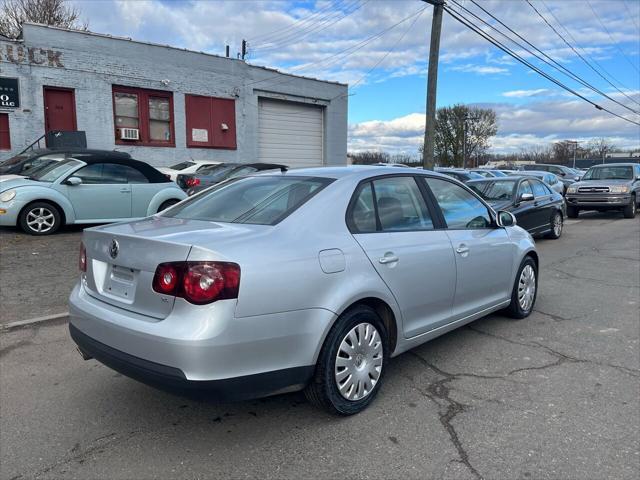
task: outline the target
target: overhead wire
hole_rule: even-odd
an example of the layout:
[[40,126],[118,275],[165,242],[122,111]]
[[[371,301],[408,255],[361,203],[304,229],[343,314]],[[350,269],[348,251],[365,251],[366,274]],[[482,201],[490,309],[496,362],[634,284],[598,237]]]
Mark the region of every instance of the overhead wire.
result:
[[[536,13],[577,56],[592,70],[599,76],[620,93],[632,101],[638,103],[637,101],[619,88],[607,78],[597,69],[581,54],[577,50],[573,45],[569,43],[547,19],[539,11],[531,2],[530,0],[525,0]],[[572,39],[576,43],[575,39],[562,23],[556,17],[543,0],[540,0],[556,21]],[[628,90],[628,87],[624,86],[621,82],[615,79],[611,74],[607,72],[610,77],[615,80],[624,88]],[[595,63],[604,71],[607,71],[597,61],[592,58],[590,59]]]
[[626,0],[622,0],[622,2],[629,15],[629,16],[636,27],[639,31],[640,33],[640,24],[637,19],[637,16],[640,16],[640,7],[636,13],[638,15],[634,16],[634,15],[627,4]]
[[620,47],[613,37],[608,29],[604,24],[589,0],[586,0],[586,2],[590,8],[593,14],[596,19],[600,24],[605,31],[615,47],[621,54],[630,65],[640,74],[640,69],[632,62]]
[[469,0],[487,15],[540,54],[540,56],[509,36],[481,17],[477,15],[472,11],[461,5],[455,0],[450,0],[460,7],[460,12],[465,11],[483,23],[497,32],[505,38],[545,64],[550,66],[564,75],[581,84],[587,88],[626,109],[636,114],[640,114],[640,111],[633,109],[594,86],[554,59],[524,37],[490,12],[474,0]]
[[445,4],[444,8],[455,20],[464,25],[519,62],[527,66],[545,78],[577,97],[590,104],[600,111],[604,111],[616,117],[633,124],[640,126],[640,123],[610,110],[596,103],[555,78],[531,63],[506,46],[463,16],[459,14]]

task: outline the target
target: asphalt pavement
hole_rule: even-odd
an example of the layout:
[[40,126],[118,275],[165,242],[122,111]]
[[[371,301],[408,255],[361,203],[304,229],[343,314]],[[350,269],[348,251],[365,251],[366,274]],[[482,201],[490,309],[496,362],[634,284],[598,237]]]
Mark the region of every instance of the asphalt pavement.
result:
[[[158,391],[120,375],[93,360],[83,361],[73,347],[64,320],[0,333],[0,477],[4,479],[45,478],[371,478],[540,479],[544,478],[633,479],[640,477],[640,221],[623,219],[621,215],[592,213],[568,222],[561,240],[538,240],[541,257],[540,289],[535,311],[529,318],[518,322],[498,315],[486,317],[391,360],[379,397],[364,413],[348,418],[334,418],[309,406],[300,393],[235,404],[220,404],[191,400]],[[13,294],[4,290],[9,286],[20,289],[20,302],[38,303],[39,294],[2,277],[2,311]],[[51,261],[51,278],[68,281]],[[73,249],[74,274],[77,242],[72,231],[68,247]],[[19,283],[24,276],[20,262],[12,260]],[[0,277],[7,275],[4,258]],[[12,303],[9,311],[21,311]]]

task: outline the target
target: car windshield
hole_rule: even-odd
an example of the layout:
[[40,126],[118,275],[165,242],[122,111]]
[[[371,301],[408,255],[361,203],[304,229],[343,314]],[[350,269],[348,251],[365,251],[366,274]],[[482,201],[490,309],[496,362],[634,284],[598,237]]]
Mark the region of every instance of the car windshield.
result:
[[514,181],[487,181],[483,182],[472,182],[467,185],[484,199],[488,201],[493,201],[512,200],[514,187],[516,182]]
[[633,167],[629,166],[607,166],[605,167],[593,167],[589,169],[582,179],[583,180],[629,180],[633,179]]
[[234,168],[238,166],[235,164],[218,164],[216,165],[211,165],[206,167],[200,168],[197,172],[197,174],[202,175],[210,175],[214,173],[218,173],[227,172]]
[[193,162],[185,161],[187,162],[182,162],[169,167],[167,168],[178,171],[183,170],[191,166],[195,165],[195,163]]
[[183,219],[190,219],[217,222],[274,225],[296,210],[309,199],[334,180],[326,178],[279,176],[253,176],[233,179],[206,190],[200,194],[195,196],[164,212],[161,216]]
[[31,155],[27,155],[23,154],[21,155],[17,155],[6,160],[0,163],[0,168],[4,169],[7,167],[13,166],[30,158],[31,158]]
[[491,172],[494,176],[499,177],[506,177],[508,176],[504,173],[498,170],[491,170]]
[[84,163],[74,159],[70,159],[50,164],[42,169],[33,172],[29,179],[42,182],[48,182],[50,183],[56,180],[61,176],[64,175],[74,168],[84,164]]

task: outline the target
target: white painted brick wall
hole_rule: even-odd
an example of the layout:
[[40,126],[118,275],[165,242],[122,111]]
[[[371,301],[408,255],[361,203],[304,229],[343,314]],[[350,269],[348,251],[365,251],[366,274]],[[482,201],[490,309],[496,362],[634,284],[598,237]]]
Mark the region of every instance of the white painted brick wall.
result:
[[[0,159],[7,158],[23,148],[44,133],[43,86],[57,86],[75,89],[77,128],[86,132],[88,146],[92,148],[127,151],[136,158],[160,167],[190,158],[243,162],[257,162],[258,95],[275,96],[285,99],[325,105],[325,164],[330,165],[346,164],[347,136],[347,86],[343,85],[281,74],[262,68],[251,66],[242,61],[162,46],[152,45],[105,36],[25,24],[22,42],[0,42],[0,76],[20,78],[21,108],[9,111],[12,152],[0,151]],[[176,147],[148,147],[116,145],[114,139],[112,88],[113,84],[169,91],[173,92]],[[236,99],[236,118],[237,150],[186,148],[185,93]],[[59,51],[64,68],[44,66],[12,63],[6,55],[7,45],[13,45],[14,55],[18,46]],[[161,80],[170,80],[166,87]],[[46,54],[37,58],[47,59]]]

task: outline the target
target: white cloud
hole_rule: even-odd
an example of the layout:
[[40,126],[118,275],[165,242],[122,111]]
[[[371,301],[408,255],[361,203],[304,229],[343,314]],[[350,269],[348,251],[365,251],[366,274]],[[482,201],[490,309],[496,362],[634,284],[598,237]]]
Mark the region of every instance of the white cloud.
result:
[[531,90],[515,90],[503,92],[501,96],[512,98],[535,97],[545,95],[551,92],[549,89],[533,89]]
[[480,75],[499,74],[507,74],[510,72],[507,68],[484,65],[465,64],[456,66],[450,68],[450,70],[463,72],[470,73],[475,73]]

